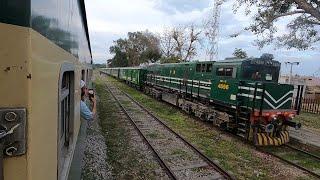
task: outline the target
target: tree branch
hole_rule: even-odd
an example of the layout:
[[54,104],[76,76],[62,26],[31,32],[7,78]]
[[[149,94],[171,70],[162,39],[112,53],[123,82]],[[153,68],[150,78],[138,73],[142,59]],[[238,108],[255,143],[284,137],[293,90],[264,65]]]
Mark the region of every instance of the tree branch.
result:
[[290,12],[284,13],[277,15],[274,16],[274,20],[275,19],[286,16],[297,14],[305,13],[305,11],[303,10],[294,10],[296,11],[292,11]]
[[298,7],[305,10],[306,13],[308,13],[314,17],[319,21],[320,21],[320,12],[305,0],[293,0],[297,5],[298,3]]

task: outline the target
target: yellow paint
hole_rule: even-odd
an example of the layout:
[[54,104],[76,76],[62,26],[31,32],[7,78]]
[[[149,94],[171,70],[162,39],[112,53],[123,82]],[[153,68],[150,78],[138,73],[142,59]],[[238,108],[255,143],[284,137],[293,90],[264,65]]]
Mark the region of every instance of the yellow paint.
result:
[[263,146],[267,146],[272,145],[276,146],[284,144],[289,142],[289,132],[287,131],[284,131],[280,132],[280,137],[274,137],[270,136],[265,133],[257,133],[256,136],[257,140],[256,145]]
[[[80,89],[79,84],[81,76],[81,69],[87,69],[86,65],[81,63],[73,56],[44,37],[32,29],[18,26],[0,23],[0,57],[1,61],[0,66],[0,107],[23,107],[27,108],[27,154],[18,157],[8,158],[4,159],[4,173],[5,179],[30,180],[57,180],[57,142],[58,110],[58,85],[60,69],[62,63],[68,62],[75,65],[75,117],[72,143],[70,147],[75,145],[80,125],[80,109],[79,111]],[[31,73],[31,78],[26,77]]]
[[229,85],[228,84],[224,82],[220,82],[218,85],[219,90],[220,89],[227,90],[229,89]]

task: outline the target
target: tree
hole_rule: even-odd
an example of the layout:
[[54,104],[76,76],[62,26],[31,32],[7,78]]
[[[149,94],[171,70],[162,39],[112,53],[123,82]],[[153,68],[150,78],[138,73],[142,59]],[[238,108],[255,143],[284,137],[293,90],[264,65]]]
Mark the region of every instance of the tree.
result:
[[166,61],[173,62],[184,62],[188,61],[194,57],[197,53],[197,46],[200,42],[200,39],[201,31],[197,29],[194,25],[189,25],[187,26],[178,26],[171,28],[166,29],[159,37],[160,41],[160,45],[162,54],[163,57],[162,62],[168,62]]
[[[319,31],[320,23],[320,0],[248,0],[236,0],[234,7],[234,11],[237,12],[238,8],[242,6],[246,6],[246,15],[251,14],[252,7],[256,7],[257,11],[254,16],[254,20],[252,24],[244,29],[254,33],[257,37],[256,43],[261,48],[274,42],[280,47],[292,48],[296,48],[299,50],[304,50],[313,48],[316,43],[320,41]],[[280,35],[277,34],[277,28],[275,24],[278,21],[285,18],[290,21],[286,26],[288,30],[288,33]],[[235,34],[231,37],[235,37],[239,34]]]
[[239,48],[235,48],[233,55],[233,56],[241,59],[249,57],[247,55],[247,54],[243,49]]
[[112,63],[112,65],[127,66],[137,66],[143,63],[148,62],[155,62],[161,58],[160,48],[159,45],[159,41],[157,37],[151,33],[147,31],[143,31],[145,32],[129,32],[128,34],[128,38],[124,39],[119,39],[116,41],[114,41],[114,45],[110,47],[110,50],[109,50],[111,54],[115,54],[113,60],[116,61]]
[[197,28],[193,25],[189,25],[191,26],[178,26],[174,28],[173,27],[172,35],[175,42],[175,50],[177,54],[176,56],[184,62],[188,61],[192,58],[197,54],[197,45],[200,41],[200,37],[201,31],[196,29]]
[[128,66],[128,57],[125,51],[125,45],[126,41],[122,39],[120,39],[115,42],[117,44],[113,46],[111,46],[109,50],[111,54],[114,54],[114,57],[110,60],[108,60],[108,65],[111,67],[124,67]]

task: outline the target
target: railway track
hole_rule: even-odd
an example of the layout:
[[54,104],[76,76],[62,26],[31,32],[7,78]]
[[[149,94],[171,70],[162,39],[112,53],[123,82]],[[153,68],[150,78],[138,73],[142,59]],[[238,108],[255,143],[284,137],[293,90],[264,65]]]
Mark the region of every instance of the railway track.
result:
[[[316,155],[306,151],[302,150],[290,145],[284,145],[279,147],[278,147],[267,150],[265,149],[267,148],[257,148],[259,151],[277,158],[280,160],[285,162],[297,168],[306,172],[315,177],[320,179],[320,157]],[[292,159],[288,158],[288,156],[292,156]],[[314,164],[318,164],[316,167],[312,165]]]
[[[257,150],[263,153],[274,157],[282,161],[299,169],[308,173],[313,176],[317,178],[320,178],[320,174],[319,169],[315,171],[301,165],[295,160],[296,161],[289,160],[281,155],[276,154],[275,150],[274,152],[266,151],[265,148],[257,147],[256,148]],[[314,162],[319,162],[320,164],[320,157],[316,155],[287,144],[276,148],[281,149],[281,148],[285,148],[288,150],[294,151],[303,155],[308,156],[314,160]],[[136,103],[142,108],[146,110],[148,113],[152,115],[152,113],[151,113],[139,103],[127,94],[128,93],[123,92],[126,96]],[[208,125],[206,122],[207,126],[208,126],[222,132],[222,133],[226,133],[218,128],[211,125],[212,124]],[[227,134],[231,135],[238,139],[243,140],[241,137],[230,133],[228,133]],[[247,144],[249,144],[253,146],[253,144],[249,142],[244,142]],[[200,119],[193,116],[191,117],[193,117],[201,121]],[[169,104],[168,102],[168,105],[171,105],[172,107],[176,107]],[[188,114],[190,117],[192,116]],[[303,162],[303,159],[299,159],[302,160]],[[287,152],[291,153],[288,151],[287,151]]]
[[171,179],[235,179],[234,177],[205,155],[198,149],[164,123],[139,103],[130,96],[116,87],[111,85],[108,83],[106,87],[115,100],[127,117],[131,122],[144,141],[150,149],[164,170]]

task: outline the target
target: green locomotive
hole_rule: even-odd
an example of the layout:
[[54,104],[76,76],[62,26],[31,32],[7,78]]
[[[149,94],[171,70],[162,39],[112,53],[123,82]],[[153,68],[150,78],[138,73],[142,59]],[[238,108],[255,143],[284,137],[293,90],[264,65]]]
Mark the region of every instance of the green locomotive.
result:
[[[153,95],[157,98],[179,107],[188,113],[192,114],[204,120],[210,121],[224,129],[235,133],[242,137],[252,141],[257,145],[280,145],[289,142],[289,134],[286,129],[288,125],[299,129],[301,125],[292,121],[293,117],[297,114],[298,105],[293,108],[291,107],[293,98],[294,88],[292,85],[278,83],[278,79],[280,70],[280,63],[267,56],[263,56],[259,58],[235,59],[228,59],[220,61],[191,62],[154,65],[145,68],[118,68],[118,76],[115,77],[122,79],[143,89],[145,93]],[[130,77],[125,79],[119,76],[120,71]],[[298,93],[297,101],[298,103],[302,93]],[[299,87],[299,92],[301,92],[302,87]],[[131,71],[134,69],[136,72]]]

